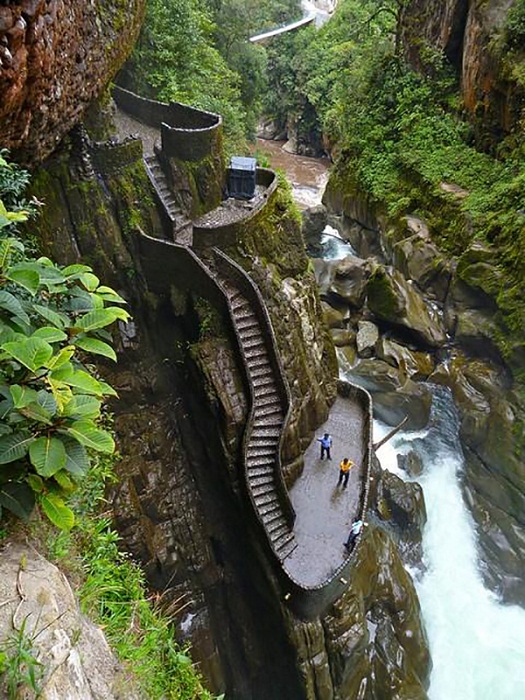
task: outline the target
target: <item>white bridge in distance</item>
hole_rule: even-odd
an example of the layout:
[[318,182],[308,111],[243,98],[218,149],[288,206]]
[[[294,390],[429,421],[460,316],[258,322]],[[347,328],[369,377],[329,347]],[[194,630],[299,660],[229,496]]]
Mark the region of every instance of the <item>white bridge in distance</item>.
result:
[[275,29],[250,37],[249,41],[253,43],[259,42],[272,37],[294,30],[311,23],[316,20],[316,13],[304,17],[297,21]]

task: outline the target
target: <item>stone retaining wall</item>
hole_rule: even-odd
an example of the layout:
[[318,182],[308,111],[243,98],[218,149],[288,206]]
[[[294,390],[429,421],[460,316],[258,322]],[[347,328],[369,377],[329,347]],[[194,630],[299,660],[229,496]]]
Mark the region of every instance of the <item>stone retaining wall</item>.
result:
[[196,249],[200,249],[211,246],[216,246],[221,248],[235,246],[242,229],[247,222],[256,226],[258,217],[262,215],[263,209],[274,201],[278,186],[278,178],[272,170],[257,167],[256,178],[257,185],[266,186],[266,191],[253,209],[249,210],[246,214],[233,221],[228,221],[225,216],[222,224],[220,220],[204,223],[194,222],[193,235],[193,244]]
[[113,90],[113,97],[120,108],[145,124],[158,129],[161,133],[162,148],[167,156],[180,160],[192,162],[202,160],[215,151],[220,144],[222,129],[222,116],[213,113],[197,109],[185,104],[174,102],[168,104],[141,97],[116,85]]

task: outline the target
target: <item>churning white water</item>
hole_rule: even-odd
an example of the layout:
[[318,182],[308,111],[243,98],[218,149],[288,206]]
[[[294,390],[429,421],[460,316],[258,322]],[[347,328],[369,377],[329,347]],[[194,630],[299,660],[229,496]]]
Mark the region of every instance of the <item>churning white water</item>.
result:
[[[400,434],[380,448],[378,453],[382,466],[406,478],[397,467],[396,453],[415,449],[424,460],[424,473],[418,480],[424,490],[428,519],[423,538],[424,558],[427,569],[416,585],[429,638],[433,666],[429,696],[431,700],[521,700],[525,698],[525,610],[517,606],[504,606],[484,586],[479,572],[474,525],[463,501],[458,478],[464,464],[458,437],[458,421],[449,390],[436,387],[431,425],[426,433]],[[378,427],[380,432],[386,432],[386,428]]]
[[336,229],[330,225],[326,225],[321,235],[321,241],[320,239],[321,248],[320,257],[326,260],[337,260],[342,259],[350,255],[357,256],[356,252],[349,242],[344,240]]

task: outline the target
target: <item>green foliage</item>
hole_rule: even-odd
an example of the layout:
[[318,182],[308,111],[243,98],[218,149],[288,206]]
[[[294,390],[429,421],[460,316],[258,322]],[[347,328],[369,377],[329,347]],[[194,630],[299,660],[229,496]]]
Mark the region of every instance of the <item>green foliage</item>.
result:
[[505,28],[505,40],[508,48],[525,50],[525,0],[516,0],[511,6],[508,13]]
[[3,688],[10,700],[16,700],[23,692],[32,691],[37,697],[40,692],[40,684],[43,677],[44,666],[38,661],[34,647],[35,638],[26,632],[26,619],[24,619],[19,629],[12,632],[0,645],[0,675]]
[[129,70],[134,88],[140,93],[165,101],[178,101],[221,114],[224,120],[226,136],[229,143],[242,144],[244,140],[244,126],[245,114],[241,99],[239,75],[232,71],[213,44],[212,35],[214,26],[208,11],[195,0],[152,0],[148,3],[145,22],[137,45],[130,61]]
[[[455,75],[442,54],[423,44],[418,49],[424,66],[423,74],[416,73],[403,64],[397,51],[400,2],[341,0],[332,20],[317,32],[305,30],[283,38],[273,52],[268,48],[270,77],[265,106],[269,114],[283,124],[291,117],[300,125],[304,122],[320,130],[338,155],[336,174],[343,189],[365,193],[372,202],[394,219],[411,212],[426,219],[437,242],[452,254],[459,255],[477,238],[490,244],[494,250],[495,262],[503,273],[492,291],[502,312],[502,326],[522,337],[525,324],[525,306],[522,289],[525,272],[525,229],[522,211],[525,194],[522,132],[513,134],[501,145],[498,159],[476,149],[472,129],[458,110],[460,99]],[[522,48],[521,30],[524,2],[519,0],[509,13],[506,30],[507,40]],[[461,200],[443,191],[443,183],[454,184],[465,192]],[[508,75],[520,65],[514,58]],[[310,114],[313,107],[318,127]]]
[[211,695],[205,690],[188,654],[188,650],[177,645],[168,621],[151,603],[152,598],[148,598],[143,574],[138,566],[118,549],[119,537],[111,528],[109,520],[99,514],[105,508],[104,483],[116,480],[113,469],[113,457],[98,453],[88,475],[72,498],[72,505],[76,518],[76,527],[70,532],[54,532],[48,543],[51,554],[74,575],[81,573],[80,599],[82,611],[103,627],[110,644],[138,682],[144,696],[152,700],[211,700]]
[[[88,470],[92,451],[111,454],[115,449],[112,435],[99,427],[103,399],[115,391],[83,365],[92,353],[116,359],[106,328],[117,320],[127,321],[129,314],[117,305],[125,302],[116,292],[101,283],[88,266],[77,264],[61,268],[45,257],[33,258],[27,254],[23,243],[12,234],[13,222],[27,219],[27,213],[21,210],[14,219],[7,210],[0,243],[0,426],[0,510],[6,508],[26,520],[37,502],[52,523],[63,529],[71,529],[75,517],[65,501]],[[20,196],[27,181],[26,174],[2,159],[0,163],[0,181],[9,189],[8,194]],[[0,200],[0,218],[5,208]]]

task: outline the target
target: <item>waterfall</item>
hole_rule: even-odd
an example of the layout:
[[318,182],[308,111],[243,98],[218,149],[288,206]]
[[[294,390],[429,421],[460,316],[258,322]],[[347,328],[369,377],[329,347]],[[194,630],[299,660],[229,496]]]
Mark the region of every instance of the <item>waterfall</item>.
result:
[[[377,451],[382,466],[409,480],[397,467],[396,453],[415,449],[423,459],[424,473],[418,480],[424,491],[428,520],[423,536],[424,561],[427,571],[415,582],[429,639],[433,665],[429,694],[430,700],[516,700],[525,697],[525,610],[517,606],[506,606],[500,603],[492,592],[485,588],[479,570],[474,523],[464,503],[459,482],[464,465],[458,434],[458,420],[450,393],[446,388],[435,388],[431,424],[425,433],[401,433]],[[378,425],[379,432],[387,433],[388,428]]]

